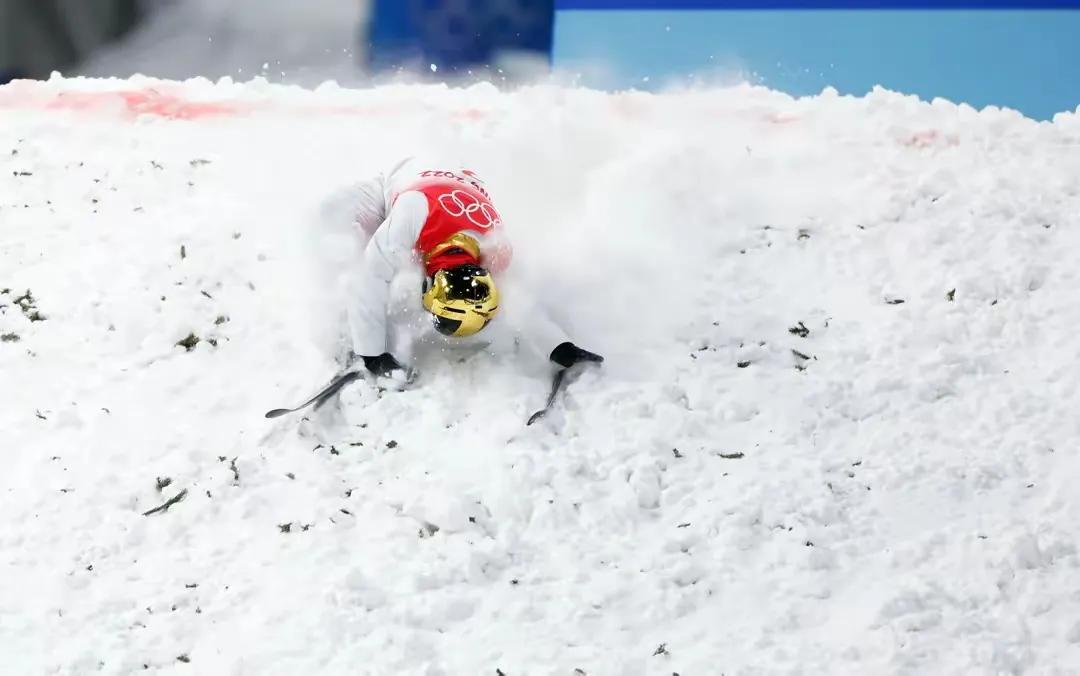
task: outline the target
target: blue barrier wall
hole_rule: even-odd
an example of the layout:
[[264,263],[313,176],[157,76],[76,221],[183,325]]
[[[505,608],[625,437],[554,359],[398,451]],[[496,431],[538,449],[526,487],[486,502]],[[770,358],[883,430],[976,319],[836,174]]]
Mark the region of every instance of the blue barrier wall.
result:
[[492,64],[503,51],[530,53],[547,60],[551,49],[553,12],[553,0],[374,0],[370,22],[364,31],[363,41],[367,43],[368,67],[375,72],[399,68],[434,65],[442,76]]
[[1013,108],[1039,120],[1080,107],[1080,2],[1069,0],[1038,3],[956,1],[947,3],[875,2],[762,2],[710,0],[562,0],[556,3],[553,61],[555,68],[581,74],[581,84],[603,88],[657,89],[674,82],[684,84],[711,78],[725,81],[736,76],[795,95],[816,94],[829,85],[846,94],[862,95],[877,85],[929,99],[941,97],[979,107],[994,105]]

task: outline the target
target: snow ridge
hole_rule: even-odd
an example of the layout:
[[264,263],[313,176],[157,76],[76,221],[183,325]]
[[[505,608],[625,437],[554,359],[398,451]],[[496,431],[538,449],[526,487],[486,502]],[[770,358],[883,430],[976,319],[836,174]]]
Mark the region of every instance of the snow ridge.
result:
[[[0,652],[10,673],[187,673],[329,674],[1080,673],[1077,474],[1080,211],[1080,124],[1072,114],[1039,124],[1010,111],[923,101],[880,89],[861,99],[824,93],[805,100],[750,86],[650,95],[537,86],[506,93],[489,86],[306,90],[257,82],[70,80],[0,86],[0,427],[5,471],[0,476]],[[344,417],[330,434],[318,416],[264,420],[263,411],[304,398],[334,373],[332,342],[341,302],[334,280],[357,243],[318,215],[322,200],[334,190],[420,150],[465,159],[487,177],[523,266],[543,287],[576,340],[608,357],[603,369],[582,373],[555,412],[532,428],[522,424],[545,398],[550,374],[545,364],[485,351],[419,354],[422,380],[402,393],[357,382],[343,395]]]

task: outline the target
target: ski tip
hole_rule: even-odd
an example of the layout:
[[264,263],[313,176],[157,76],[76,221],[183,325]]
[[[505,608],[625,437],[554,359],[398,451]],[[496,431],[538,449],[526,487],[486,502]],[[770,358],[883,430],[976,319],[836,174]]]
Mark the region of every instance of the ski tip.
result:
[[285,414],[289,412],[287,409],[274,409],[269,411],[265,414],[265,418],[270,419],[278,417]]
[[526,423],[526,426],[530,426],[545,415],[547,411],[544,409],[536,412],[530,416]]

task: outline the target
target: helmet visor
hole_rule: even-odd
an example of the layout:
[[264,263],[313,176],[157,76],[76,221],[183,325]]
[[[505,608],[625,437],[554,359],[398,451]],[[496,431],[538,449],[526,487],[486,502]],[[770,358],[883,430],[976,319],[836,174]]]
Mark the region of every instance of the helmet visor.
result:
[[[490,286],[478,275],[469,275],[467,276],[453,276],[447,278],[446,295],[447,300],[462,300],[475,303],[486,301],[490,295]],[[484,277],[488,277],[485,272]]]

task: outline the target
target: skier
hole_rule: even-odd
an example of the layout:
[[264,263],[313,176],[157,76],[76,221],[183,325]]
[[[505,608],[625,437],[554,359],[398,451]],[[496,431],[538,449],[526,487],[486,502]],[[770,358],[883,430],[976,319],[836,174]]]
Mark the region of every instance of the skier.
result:
[[[368,239],[351,287],[348,310],[353,359],[361,358],[367,370],[377,376],[390,376],[405,369],[387,346],[387,309],[390,285],[396,274],[406,265],[422,265],[424,278],[418,301],[430,314],[435,330],[444,335],[460,339],[480,333],[495,319],[500,309],[500,293],[496,278],[504,275],[512,259],[512,250],[484,182],[470,169],[448,170],[418,165],[407,159],[399,163],[389,174],[371,178],[352,189],[349,201],[356,226]],[[602,362],[604,357],[575,345],[539,308],[529,307],[530,332],[542,342],[547,341],[548,359],[564,369],[583,362]]]

